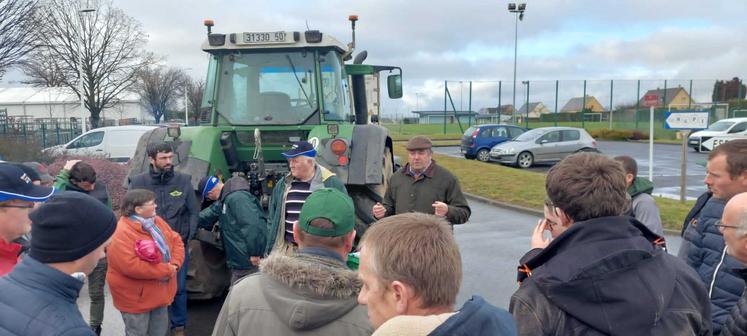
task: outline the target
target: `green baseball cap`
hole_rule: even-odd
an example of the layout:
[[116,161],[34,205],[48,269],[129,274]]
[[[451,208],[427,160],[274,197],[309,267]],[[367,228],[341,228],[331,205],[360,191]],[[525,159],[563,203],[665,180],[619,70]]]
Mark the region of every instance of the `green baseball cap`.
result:
[[[344,235],[352,231],[355,225],[355,212],[352,199],[347,195],[336,189],[330,188],[324,188],[315,191],[306,199],[299,216],[299,225],[301,229],[313,235],[325,237],[336,237]],[[333,223],[333,228],[329,229],[310,226],[310,222],[318,218],[325,218]]]

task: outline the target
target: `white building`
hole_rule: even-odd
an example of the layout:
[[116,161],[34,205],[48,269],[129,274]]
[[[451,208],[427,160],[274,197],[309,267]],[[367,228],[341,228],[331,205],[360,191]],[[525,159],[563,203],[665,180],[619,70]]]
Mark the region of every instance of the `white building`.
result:
[[[68,88],[56,87],[22,87],[4,88],[0,87],[0,111],[6,110],[8,122],[22,122],[20,121],[33,122],[39,120],[62,120],[69,121],[71,117],[75,117],[78,122],[82,117],[80,102],[74,92]],[[133,93],[125,93],[120,96],[119,101],[114,107],[105,109],[101,112],[102,126],[109,125],[130,124],[134,122],[152,124],[155,119],[139,103],[139,96]],[[88,118],[91,114],[86,111],[84,116]]]

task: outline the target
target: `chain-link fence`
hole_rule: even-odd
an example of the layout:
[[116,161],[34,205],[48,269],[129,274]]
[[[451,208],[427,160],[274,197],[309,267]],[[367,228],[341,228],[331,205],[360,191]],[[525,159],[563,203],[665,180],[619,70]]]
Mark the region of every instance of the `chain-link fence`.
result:
[[[517,81],[515,91],[513,81],[446,81],[442,84],[444,93],[443,104],[431,102],[416,112],[419,124],[455,124],[461,132],[473,124],[507,122],[530,128],[550,126],[566,126],[581,127],[591,131],[603,129],[639,131],[648,134],[650,125],[650,107],[654,106],[654,133],[657,138],[676,138],[676,131],[664,128],[666,113],[672,110],[706,110],[711,112],[711,122],[730,117],[747,117],[747,108],[724,102],[713,102],[716,80],[542,80],[538,81]],[[745,93],[740,84],[738,97],[744,97]]]

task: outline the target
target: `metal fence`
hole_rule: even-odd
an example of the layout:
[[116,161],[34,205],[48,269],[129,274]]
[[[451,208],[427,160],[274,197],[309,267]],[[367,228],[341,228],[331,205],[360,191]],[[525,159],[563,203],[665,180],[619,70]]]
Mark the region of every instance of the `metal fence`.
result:
[[3,111],[0,109],[0,137],[8,143],[27,144],[37,145],[44,148],[61,144],[65,144],[81,134],[79,123],[72,123],[68,120],[62,119],[11,119],[3,116]]
[[[443,111],[443,117],[438,120],[444,123],[456,123],[461,131],[474,124],[509,122],[531,128],[557,125],[581,127],[591,131],[597,129],[634,130],[649,133],[650,105],[654,105],[654,131],[656,136],[662,138],[674,138],[676,132],[664,128],[665,113],[671,110],[711,110],[711,122],[730,117],[747,117],[747,109],[724,102],[712,102],[716,80],[542,80],[537,81],[517,81],[515,96],[512,81],[443,81],[443,102],[431,98],[420,110]],[[647,96],[656,95],[656,103],[646,101]],[[740,84],[738,96],[743,97],[745,93]],[[464,113],[470,113],[465,121]],[[454,118],[459,113],[463,118]]]

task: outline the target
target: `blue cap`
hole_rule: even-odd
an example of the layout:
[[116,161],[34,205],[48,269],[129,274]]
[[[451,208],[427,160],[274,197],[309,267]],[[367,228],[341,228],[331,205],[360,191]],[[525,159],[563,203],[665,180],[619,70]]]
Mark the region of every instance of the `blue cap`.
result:
[[54,188],[50,187],[45,187],[33,184],[31,178],[19,168],[11,164],[5,163],[0,163],[0,201],[4,201],[16,199],[33,202],[45,202],[54,192]]
[[217,177],[213,176],[207,176],[202,178],[198,184],[198,189],[202,191],[201,192],[202,199],[204,199],[207,195],[220,181]]
[[293,158],[301,155],[310,157],[315,158],[317,153],[313,146],[309,142],[305,141],[300,141],[295,143],[294,143],[292,147],[289,151],[281,153],[284,157],[289,158]]

